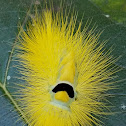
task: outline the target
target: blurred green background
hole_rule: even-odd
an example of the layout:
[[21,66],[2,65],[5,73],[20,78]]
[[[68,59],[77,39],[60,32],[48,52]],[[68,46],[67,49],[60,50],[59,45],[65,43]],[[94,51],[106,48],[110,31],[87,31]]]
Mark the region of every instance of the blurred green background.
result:
[[112,20],[116,22],[117,23],[121,23],[125,25],[126,25],[126,0],[90,0],[99,7],[104,13],[104,14]]

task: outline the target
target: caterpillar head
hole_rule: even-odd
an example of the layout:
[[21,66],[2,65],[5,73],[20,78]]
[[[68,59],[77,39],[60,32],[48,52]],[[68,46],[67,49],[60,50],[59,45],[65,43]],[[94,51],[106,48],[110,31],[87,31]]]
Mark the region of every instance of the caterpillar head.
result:
[[61,63],[62,65],[60,72],[60,75],[58,79],[58,83],[54,86],[53,85],[51,93],[52,97],[52,103],[55,105],[57,105],[67,109],[69,109],[69,107],[72,101],[74,101],[76,97],[76,93],[75,88],[76,84],[75,75],[76,68],[74,59],[74,55],[73,52],[70,52],[67,56],[66,55]]

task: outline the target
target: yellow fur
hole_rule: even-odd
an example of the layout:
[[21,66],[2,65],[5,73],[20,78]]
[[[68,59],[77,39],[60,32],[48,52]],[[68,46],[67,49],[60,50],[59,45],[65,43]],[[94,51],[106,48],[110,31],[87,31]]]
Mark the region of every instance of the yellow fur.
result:
[[[21,89],[22,98],[20,99],[22,107],[22,109],[26,115],[30,125],[35,126],[80,126],[78,125],[87,126],[91,126],[93,122],[95,125],[99,125],[99,120],[95,117],[104,112],[103,111],[102,108],[106,107],[102,100],[104,100],[104,96],[103,92],[105,92],[111,88],[107,82],[107,81],[113,73],[108,67],[110,67],[112,63],[110,61],[111,57],[107,53],[103,55],[103,50],[104,44],[99,45],[98,41],[100,33],[94,35],[93,29],[88,32],[86,26],[81,33],[81,23],[76,31],[75,30],[76,21],[75,17],[71,17],[70,21],[68,21],[67,16],[63,18],[63,14],[58,12],[55,15],[51,10],[47,10],[42,13],[42,16],[38,16],[38,13],[32,21],[32,24],[28,25],[27,32],[23,31],[19,39],[20,43],[16,46],[22,51],[16,55],[20,58],[21,65],[23,66],[22,71],[20,71],[24,76],[27,83],[24,89]],[[55,99],[53,96],[52,89],[61,81],[67,81],[73,88],[75,92],[75,96],[73,99],[68,97],[67,93],[59,92]],[[60,100],[60,101],[55,103],[55,100]],[[63,97],[66,97],[65,101]],[[69,101],[69,103],[66,102]]]
[[67,81],[73,84],[74,83],[75,69],[75,64],[73,55],[71,52],[66,56],[65,57],[62,62],[61,64],[64,65],[61,67],[63,67],[60,74],[60,80],[63,81]]
[[65,92],[67,91],[60,91],[55,94],[55,99],[65,102],[68,102],[69,101],[69,97],[67,93]]

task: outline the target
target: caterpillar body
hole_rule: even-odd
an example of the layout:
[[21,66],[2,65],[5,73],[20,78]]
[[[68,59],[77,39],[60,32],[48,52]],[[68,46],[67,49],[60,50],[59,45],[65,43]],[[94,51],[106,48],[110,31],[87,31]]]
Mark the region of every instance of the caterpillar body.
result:
[[35,16],[29,24],[26,31],[23,30],[18,40],[17,47],[19,51],[16,55],[19,59],[21,67],[20,66],[21,71],[20,72],[23,76],[26,83],[24,86],[19,92],[21,96],[18,100],[20,104],[22,110],[25,114],[28,121],[28,125],[35,126],[85,126],[100,125],[100,121],[96,117],[100,115],[106,114],[103,110],[107,107],[104,101],[106,94],[104,93],[111,89],[112,89],[111,84],[109,81],[113,78],[111,77],[115,72],[114,68],[111,68],[113,62],[115,62],[109,52],[104,54],[104,46],[105,42],[99,44],[100,32],[96,34],[94,28],[88,31],[88,27],[84,27],[81,31],[81,22],[76,30],[75,28],[76,24],[76,16],[71,16],[70,20],[68,20],[68,16],[60,12],[54,13],[51,9],[47,9],[40,15],[36,14]]

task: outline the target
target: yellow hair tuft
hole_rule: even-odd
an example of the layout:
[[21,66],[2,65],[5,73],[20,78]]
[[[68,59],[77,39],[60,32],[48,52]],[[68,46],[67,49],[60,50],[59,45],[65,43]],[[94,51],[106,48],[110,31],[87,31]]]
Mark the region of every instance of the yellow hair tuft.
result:
[[106,106],[103,101],[105,100],[105,96],[104,92],[107,92],[111,87],[111,83],[107,81],[112,79],[110,78],[116,70],[109,69],[114,61],[112,61],[112,57],[108,53],[104,53],[103,50],[104,44],[100,45],[98,41],[100,33],[95,34],[92,28],[89,32],[86,27],[81,32],[81,23],[76,31],[75,29],[76,19],[74,16],[68,22],[68,17],[64,17],[62,12],[53,13],[52,11],[47,9],[48,10],[43,11],[42,15],[36,14],[35,18],[32,19],[32,23],[27,27],[27,32],[23,31],[19,39],[19,43],[16,47],[20,50],[17,56],[20,60],[21,66],[21,73],[24,77],[27,84],[21,91],[21,99],[18,100],[21,102],[22,109],[26,116],[30,126],[91,126],[94,124],[99,126],[100,122],[96,117],[100,115],[103,111]]

